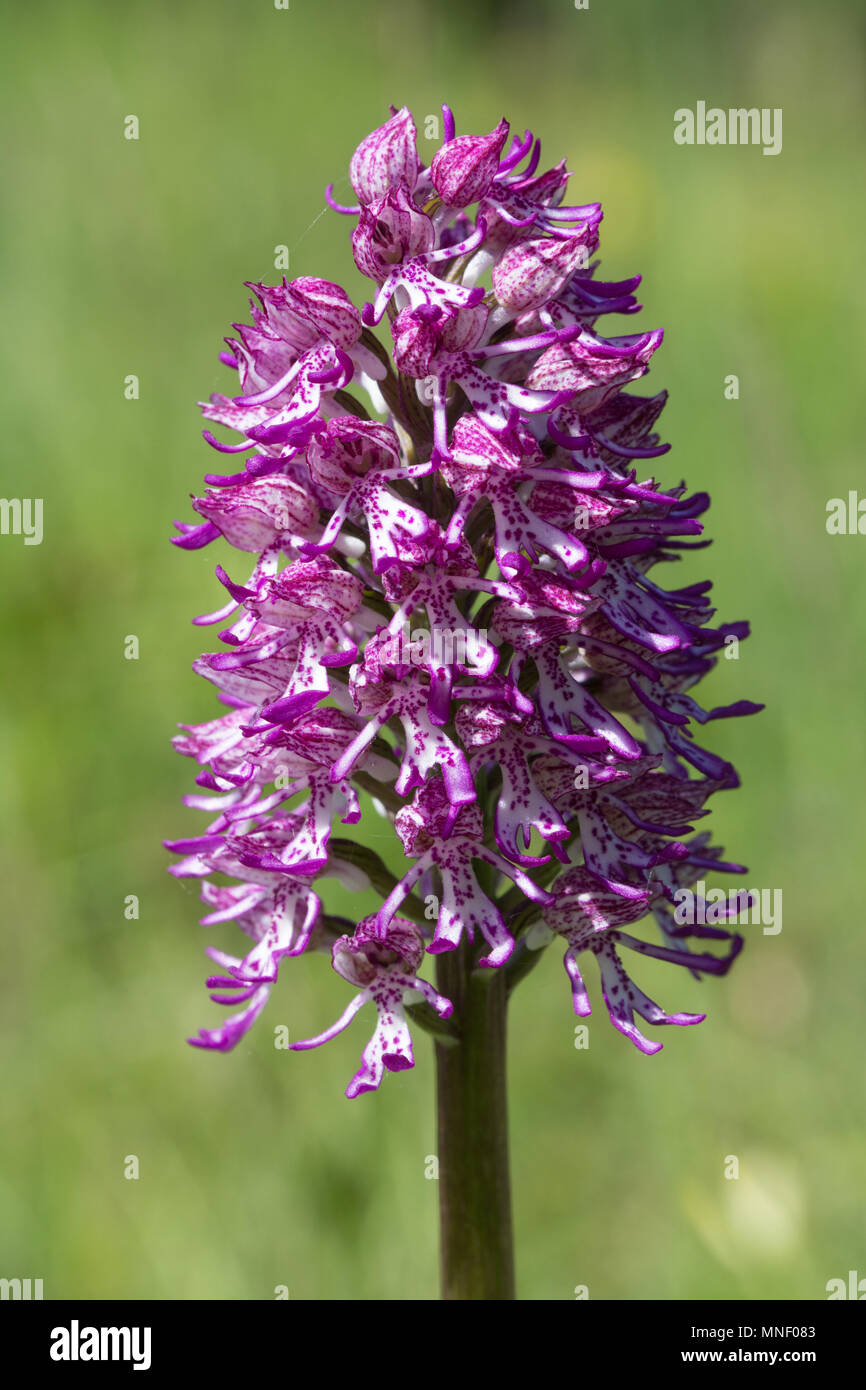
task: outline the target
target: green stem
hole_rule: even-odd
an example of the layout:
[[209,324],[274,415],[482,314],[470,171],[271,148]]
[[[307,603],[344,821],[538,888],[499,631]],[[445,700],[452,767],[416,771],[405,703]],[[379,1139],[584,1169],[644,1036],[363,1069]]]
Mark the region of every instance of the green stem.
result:
[[506,1091],[506,983],[502,969],[473,969],[475,953],[464,941],[458,949],[437,958],[437,989],[453,1002],[461,1041],[448,1047],[436,1043],[442,1299],[451,1300],[513,1300],[515,1296]]

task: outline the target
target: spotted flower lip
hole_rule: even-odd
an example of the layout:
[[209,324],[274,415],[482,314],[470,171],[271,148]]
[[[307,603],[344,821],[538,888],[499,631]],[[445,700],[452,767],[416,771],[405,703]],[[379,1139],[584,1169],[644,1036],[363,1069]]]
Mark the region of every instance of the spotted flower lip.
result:
[[437,923],[428,950],[435,955],[456,948],[465,933],[472,942],[477,932],[486,942],[486,953],[477,960],[480,967],[499,967],[509,959],[515,944],[498,908],[481,889],[471,863],[474,859],[497,870],[521,889],[528,899],[541,903],[552,902],[552,897],[501,855],[478,842],[483,829],[476,805],[455,808],[440,781],[430,781],[416,791],[413,805],[397,813],[395,825],[406,854],[417,860],[392,891],[375,920],[383,931],[416,882],[431,868],[436,868],[442,887]]
[[598,879],[580,867],[565,871],[555,903],[544,910],[545,924],[568,941],[564,962],[571,983],[575,1014],[586,1018],[592,1011],[577,958],[587,950],[596,956],[600,970],[605,1001],[612,1023],[643,1052],[650,1055],[661,1050],[662,1043],[648,1040],[634,1023],[635,1012],[649,1023],[690,1025],[702,1022],[706,1016],[684,1013],[668,1014],[631,980],[622,963],[617,948],[625,947],[639,954],[688,967],[694,972],[725,974],[743,946],[742,936],[722,931],[716,933],[730,942],[728,954],[724,957],[661,946],[638,939],[620,929],[643,916],[656,891],[650,887],[639,896],[626,898],[600,885]]
[[361,1065],[346,1089],[349,1099],[379,1087],[385,1070],[393,1072],[409,1069],[414,1066],[414,1052],[403,1006],[418,994],[442,1018],[448,1018],[454,1006],[416,973],[423,959],[423,940],[417,928],[407,919],[393,918],[384,932],[372,919],[361,920],[353,935],[339,938],[332,950],[332,968],[359,991],[336,1022],[315,1038],[289,1043],[291,1050],[307,1050],[330,1040],[348,1027],[364,1003],[373,1002],[377,1012],[375,1031],[363,1052]]
[[[346,1094],[356,1098],[415,1062],[409,1026],[460,1037],[452,1003],[422,976],[429,959],[460,949],[477,969],[518,978],[528,953],[562,937],[575,1013],[591,1013],[583,959],[594,954],[612,1024],[645,1054],[660,1048],[640,1027],[698,1024],[703,1014],[667,1013],[630,978],[627,953],[681,966],[695,977],[726,974],[744,943],[731,926],[748,894],[734,895],[713,926],[679,924],[672,906],[709,873],[740,873],[703,828],[709,797],[739,785],[734,767],[703,744],[703,726],[758,712],[756,702],[727,698],[707,709],[694,690],[725,648],[749,634],[746,622],[717,620],[704,581],[666,588],[653,577],[687,552],[704,548],[707,495],[661,477],[669,447],[657,431],[667,392],[634,393],[662,344],[662,331],[616,332],[598,326],[607,318],[632,323],[640,277],[602,279],[596,259],[603,210],[595,201],[567,203],[565,163],[542,168],[540,141],[500,120],[486,135],[463,134],[444,105],[442,147],[423,165],[411,111],[401,106],[359,143],[348,168],[357,205],[333,208],[354,219],[350,254],[371,287],[361,307],[335,282],[312,276],[249,285],[250,321],[234,325],[219,359],[238,381],[202,405],[208,447],[226,457],[171,538],[181,551],[218,549],[219,606],[193,620],[217,635],[193,668],[218,690],[222,713],[182,727],[173,744],[196,768],[187,808],[208,818],[199,832],[166,842],[178,859],[170,872],[199,883],[208,928],[235,925],[246,938],[244,955],[209,947],[211,999],[230,1014],[188,1041],[210,1051],[230,1051],[247,1036],[279,980],[322,952],[356,993],[335,1024],[289,1047],[299,1053],[337,1037],[369,1002],[377,1020]],[[331,879],[354,893],[373,893],[374,904],[352,930],[327,912]],[[397,854],[378,853],[384,822]],[[634,935],[646,921],[661,942]]]

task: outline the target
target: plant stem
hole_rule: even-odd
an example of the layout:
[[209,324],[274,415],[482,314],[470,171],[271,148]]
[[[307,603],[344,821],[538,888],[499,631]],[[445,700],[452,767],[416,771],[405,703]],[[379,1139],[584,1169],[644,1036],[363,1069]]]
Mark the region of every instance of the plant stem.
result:
[[437,988],[453,1002],[461,1042],[451,1046],[436,1045],[442,1298],[448,1300],[511,1300],[515,1298],[506,1089],[506,1029],[507,995],[503,970],[473,968],[476,953],[465,941],[455,950],[437,958]]

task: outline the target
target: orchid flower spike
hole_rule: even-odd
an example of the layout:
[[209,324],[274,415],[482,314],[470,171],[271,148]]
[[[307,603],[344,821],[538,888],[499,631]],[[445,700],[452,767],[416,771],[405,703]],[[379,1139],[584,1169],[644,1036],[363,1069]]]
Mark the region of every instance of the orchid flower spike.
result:
[[[747,636],[745,622],[715,622],[706,582],[665,589],[650,573],[701,547],[707,497],[649,472],[668,449],[655,431],[666,393],[636,394],[662,341],[662,331],[599,330],[599,319],[632,317],[639,277],[611,282],[598,275],[599,204],[564,202],[568,175],[561,164],[539,174],[540,142],[499,120],[486,135],[458,134],[449,108],[443,108],[444,141],[427,167],[419,159],[413,115],[404,106],[360,142],[349,163],[354,205],[329,204],[353,220],[351,255],[371,284],[369,304],[357,306],[339,285],[312,277],[252,286],[250,317],[229,335],[221,358],[238,382],[202,405],[207,445],[234,458],[229,473],[213,472],[174,543],[192,551],[222,539],[239,555],[216,568],[223,598],[196,623],[218,626],[218,646],[194,665],[218,690],[226,711],[174,740],[199,769],[189,805],[209,818],[199,835],[171,842],[176,876],[198,878],[210,928],[232,921],[247,938],[246,954],[209,951],[222,973],[208,978],[213,1001],[233,1010],[227,1021],[190,1039],[198,1047],[227,1052],[249,1032],[281,973],[295,974],[318,951],[357,992],[340,1018],[318,1036],[289,1044],[299,1052],[338,1037],[366,1003],[376,1008],[375,1028],[346,1094],[354,1098],[415,1063],[409,1024],[459,1038],[459,1011],[421,972],[457,947],[471,951],[474,967],[519,977],[529,957],[560,936],[576,1013],[588,1015],[595,981],[583,977],[583,957],[596,956],[605,1006],[615,1027],[647,1055],[661,1047],[636,1025],[695,1025],[704,1015],[664,1011],[630,977],[622,953],[665,961],[697,974],[723,975],[743,944],[730,921],[677,910],[708,871],[738,872],[695,826],[713,793],[739,785],[733,766],[695,740],[695,726],[762,708],[746,700],[706,711],[692,693],[724,648]],[[335,875],[355,890],[376,891],[379,908],[354,925],[325,911],[320,881]],[[370,847],[370,815],[390,826],[402,873]],[[661,938],[634,936],[642,922]]]

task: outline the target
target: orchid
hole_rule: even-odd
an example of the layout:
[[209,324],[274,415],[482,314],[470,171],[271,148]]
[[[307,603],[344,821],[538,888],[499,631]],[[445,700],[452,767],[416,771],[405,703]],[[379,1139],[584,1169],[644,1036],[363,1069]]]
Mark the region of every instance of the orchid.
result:
[[[632,979],[622,951],[722,976],[743,945],[733,929],[676,926],[669,905],[709,869],[739,873],[695,826],[713,793],[739,785],[733,766],[696,742],[693,726],[762,708],[746,700],[706,711],[689,692],[747,624],[715,621],[706,583],[665,588],[649,573],[700,547],[707,498],[647,472],[669,449],[654,431],[666,396],[633,394],[662,342],[662,331],[602,334],[599,319],[634,315],[639,277],[607,282],[596,273],[601,206],[563,202],[569,176],[561,164],[539,175],[540,142],[500,121],[487,136],[456,135],[453,113],[443,106],[443,142],[426,167],[418,155],[414,120],[405,106],[359,144],[349,164],[356,205],[328,204],[355,222],[350,244],[356,267],[371,281],[370,302],[357,307],[339,285],[311,277],[252,285],[250,322],[236,325],[220,360],[239,375],[234,394],[215,394],[203,407],[207,445],[239,463],[234,472],[212,473],[173,543],[191,551],[223,539],[242,556],[215,571],[229,601],[194,622],[225,627],[194,668],[216,686],[227,712],[174,739],[200,769],[189,806],[212,817],[199,836],[167,843],[181,857],[171,872],[200,880],[207,926],[233,921],[253,943],[244,957],[209,950],[222,973],[207,980],[215,1003],[235,1009],[228,1021],[189,1040],[200,1048],[230,1051],[259,1017],[278,978],[318,951],[358,991],[337,1023],[291,1048],[300,1052],[337,1038],[367,1002],[378,1019],[346,1094],[354,1098],[415,1063],[410,1024],[435,1037],[440,1086],[440,1141],[452,1156],[451,1200],[486,1142],[502,1144],[505,1000],[554,939],[562,937],[574,1011],[585,1018],[593,1007],[579,961],[594,954],[610,1021],[646,1055],[660,1050],[635,1024],[695,1026],[704,1015],[664,1011]],[[327,912],[320,880],[334,874],[381,897],[381,906],[351,929]],[[481,1295],[450,1223],[443,1227],[448,1296],[508,1296],[508,1274],[490,1273]],[[395,852],[383,858],[367,845],[371,816],[392,826]],[[507,1228],[507,1166],[492,1200]],[[688,938],[711,938],[723,952],[691,948]],[[437,963],[436,986],[420,975],[429,956]],[[661,943],[630,934],[644,920]]]

